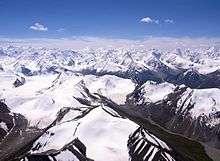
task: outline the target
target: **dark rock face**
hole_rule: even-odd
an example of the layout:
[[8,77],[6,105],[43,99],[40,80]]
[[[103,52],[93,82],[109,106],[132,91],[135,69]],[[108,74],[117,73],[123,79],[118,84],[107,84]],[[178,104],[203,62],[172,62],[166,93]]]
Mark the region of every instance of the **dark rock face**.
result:
[[33,76],[33,75],[32,71],[24,66],[22,66],[21,69],[21,73],[22,73],[26,76]]
[[4,70],[1,64],[0,65],[0,71],[4,71]]
[[0,113],[9,113],[10,111],[6,104],[2,102],[0,102]]
[[181,85],[183,84],[193,89],[215,88],[219,88],[220,86],[220,71],[218,70],[214,72],[207,74],[202,74],[195,70],[191,69],[187,70],[183,69],[179,69],[178,71],[172,69],[164,65],[160,65],[156,71],[153,71],[147,68],[143,67],[140,68],[131,66],[128,70],[122,72],[120,71],[116,72],[101,70],[103,71],[98,71],[95,69],[84,69],[81,71],[77,71],[85,75],[90,74],[99,76],[108,75],[114,75],[123,78],[127,79],[131,79],[132,81],[140,86],[144,84],[147,81],[153,81],[159,83],[166,81],[167,82],[177,85]]
[[38,143],[34,148],[33,146],[34,142],[38,139],[44,134],[51,128],[56,125],[60,121],[61,121],[64,115],[68,113],[69,109],[65,109],[58,112],[57,117],[50,125],[44,129],[39,129],[35,127],[29,127],[27,121],[24,116],[15,113],[11,113],[10,110],[4,102],[0,102],[0,161],[39,161],[57,161],[56,159],[59,155],[68,151],[72,153],[72,158],[78,158],[79,161],[91,161],[93,160],[86,157],[86,146],[77,138],[71,141],[59,150],[54,150],[52,149],[47,152],[41,153],[29,154],[30,150],[36,151],[39,147]]
[[187,86],[188,87],[195,89],[214,88],[219,88],[220,86],[220,71],[218,70],[211,73],[205,74],[201,74],[197,71],[192,69],[187,70],[180,69],[178,72],[169,68],[165,66],[161,66],[160,69],[159,73],[146,69],[142,69],[138,71],[128,71],[125,75],[129,77],[127,78],[132,78],[132,80],[139,85],[143,84],[147,81],[154,81],[158,83],[164,82],[165,81],[174,84],[179,85],[183,84]]
[[[148,161],[151,157],[152,161],[174,161],[172,160],[179,161],[185,161],[190,160],[179,154],[174,150],[170,148],[171,149],[168,149],[162,145],[161,144],[160,142],[156,140],[157,139],[145,129],[142,127],[140,127],[132,133],[129,137],[127,146],[128,146],[129,153],[130,159],[132,161]],[[154,154],[154,149],[157,152],[155,153]]]
[[9,109],[4,103],[0,102],[0,143],[2,140],[12,128],[14,124],[13,123],[13,118],[10,114],[10,110]]
[[[22,114],[11,113],[10,110],[5,103],[1,102],[0,103],[0,119],[1,125],[0,132],[0,160],[2,161],[11,160],[14,158],[16,158],[25,153],[34,138],[39,134],[40,130],[39,130],[35,128],[29,129],[28,126],[28,122]],[[23,137],[24,138],[26,139],[24,141]]]
[[19,77],[21,78],[17,78],[15,82],[13,83],[14,87],[19,87],[23,85],[24,85],[25,81],[25,78],[23,77]]
[[[77,138],[72,141],[59,150],[53,151],[55,152],[50,152],[39,154],[30,154],[23,158],[23,160],[28,161],[57,161],[56,157],[57,157],[63,153],[64,153],[68,151],[72,153],[72,157],[74,158],[75,157],[80,161],[93,161],[93,160],[86,157],[86,146]],[[69,159],[71,159],[70,157]]]
[[202,88],[200,89],[207,88],[219,88],[220,86],[220,74],[219,70],[213,72],[208,74],[200,74],[198,71],[194,70],[188,70],[177,77],[176,82],[176,83],[180,85],[180,84],[184,84],[189,87],[192,88]]
[[180,75],[177,79],[177,83],[179,84],[183,83],[181,84],[185,84],[190,87],[195,88],[200,86],[203,82],[203,80],[205,76],[202,75],[197,72],[198,71],[193,70],[189,70]]
[[164,99],[154,103],[148,102],[144,102],[138,105],[137,104],[142,98],[142,94],[140,93],[140,89],[136,89],[132,94],[128,95],[127,102],[127,106],[133,105],[131,107],[138,111],[145,117],[150,119],[154,122],[170,131],[174,133],[180,134],[198,141],[204,142],[209,145],[213,146],[215,148],[219,148],[220,144],[220,128],[219,124],[211,126],[207,123],[213,119],[219,119],[218,115],[218,111],[209,116],[202,115],[196,118],[192,118],[190,114],[190,110],[194,108],[194,104],[190,100],[190,95],[193,93],[189,93],[185,100],[182,101],[182,104],[178,105],[179,100],[182,98],[184,92],[186,91],[187,87],[181,88],[177,87],[172,94],[171,93]]

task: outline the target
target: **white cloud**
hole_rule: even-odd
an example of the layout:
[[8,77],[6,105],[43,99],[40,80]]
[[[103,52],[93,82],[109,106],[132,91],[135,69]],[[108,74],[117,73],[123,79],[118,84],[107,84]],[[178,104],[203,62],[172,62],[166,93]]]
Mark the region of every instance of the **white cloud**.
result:
[[35,23],[34,25],[30,26],[30,29],[38,31],[48,31],[48,27],[46,27],[43,25],[39,23]]
[[174,20],[170,19],[165,19],[164,22],[166,23],[173,24],[174,22]]
[[152,23],[159,24],[159,20],[156,20],[149,17],[145,17],[141,19],[140,22],[147,23]]
[[142,18],[141,21],[142,22],[148,23],[152,23],[154,21],[149,17],[144,17],[146,18]]
[[60,28],[55,31],[59,32],[60,32],[60,33],[65,31],[67,29],[64,28]]

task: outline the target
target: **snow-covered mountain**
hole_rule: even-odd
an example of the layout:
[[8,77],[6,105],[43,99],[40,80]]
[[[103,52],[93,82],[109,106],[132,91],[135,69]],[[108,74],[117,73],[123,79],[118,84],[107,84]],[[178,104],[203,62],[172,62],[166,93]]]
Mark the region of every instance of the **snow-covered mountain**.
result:
[[180,84],[184,84],[193,88],[198,88],[217,87],[219,84],[219,71],[220,53],[218,49],[212,48],[201,51],[192,51],[188,50],[184,51],[179,50],[175,50],[171,52],[160,52],[154,49],[152,50],[144,50],[132,49],[134,50],[120,49],[111,50],[105,49],[86,49],[77,51],[69,50],[50,49],[42,48],[37,49],[33,48],[19,47],[8,46],[10,47],[5,47],[0,50],[0,60],[1,70],[12,73],[21,73],[27,76],[37,75],[49,73],[58,73],[62,71],[66,71],[79,72],[85,74],[103,75],[108,74],[115,75],[124,78],[131,78],[140,83],[146,82],[147,80],[151,80],[159,82],[166,81],[180,85]]
[[[220,70],[220,49],[213,47],[201,50],[187,50],[161,51],[154,49],[149,50],[137,49],[98,49],[68,50],[41,48],[5,46],[0,49],[0,156],[0,161],[11,160],[57,160],[61,161],[78,160],[82,161],[91,160],[102,161],[106,159],[110,161],[141,160],[218,160],[220,142],[219,138],[220,132]],[[192,153],[188,145],[195,146],[200,154]],[[179,136],[183,142],[177,142]],[[202,145],[205,144],[205,151]]]

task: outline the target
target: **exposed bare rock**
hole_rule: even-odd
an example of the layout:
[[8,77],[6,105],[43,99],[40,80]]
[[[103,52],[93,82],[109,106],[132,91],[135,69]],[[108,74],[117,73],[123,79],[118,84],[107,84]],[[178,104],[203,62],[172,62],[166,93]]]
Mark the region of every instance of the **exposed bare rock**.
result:
[[13,82],[14,87],[19,87],[23,85],[24,85],[25,81],[25,78],[23,77],[19,77],[21,78],[17,78],[14,83]]

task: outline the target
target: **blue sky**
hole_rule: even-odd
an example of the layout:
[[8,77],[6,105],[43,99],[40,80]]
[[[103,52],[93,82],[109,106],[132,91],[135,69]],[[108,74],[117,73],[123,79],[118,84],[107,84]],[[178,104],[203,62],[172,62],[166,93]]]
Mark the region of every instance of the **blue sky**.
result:
[[25,38],[53,38],[77,36],[91,36],[117,38],[142,38],[146,36],[181,37],[187,36],[192,37],[220,37],[220,0],[0,0],[0,37]]

